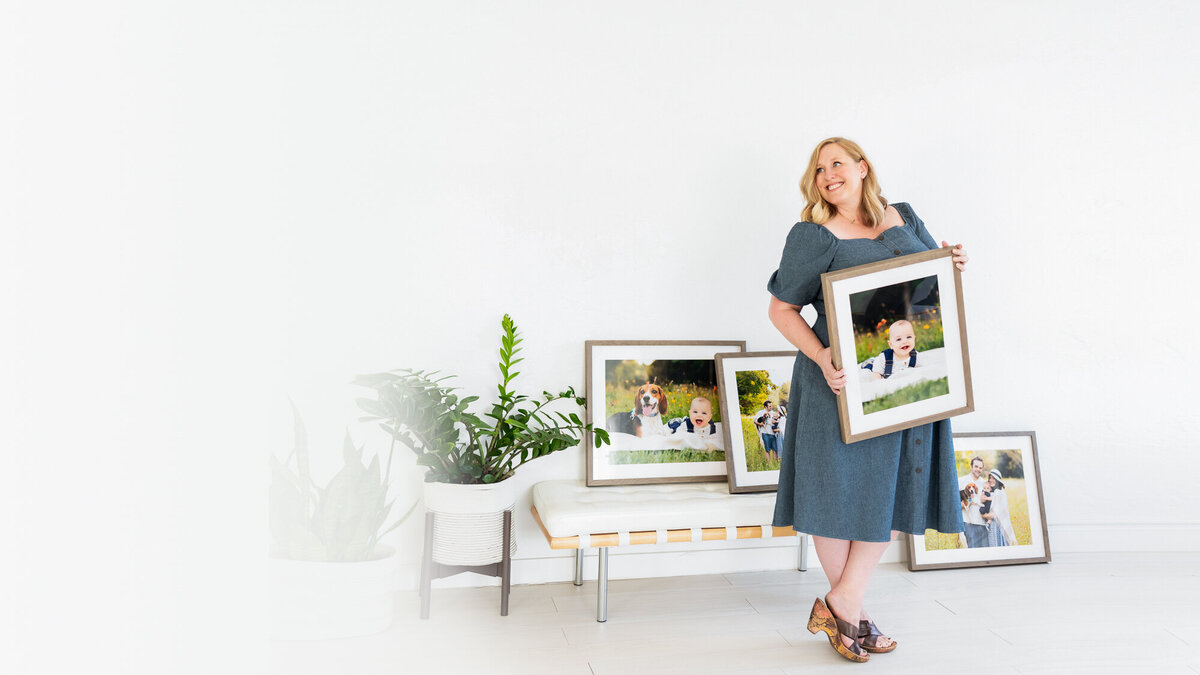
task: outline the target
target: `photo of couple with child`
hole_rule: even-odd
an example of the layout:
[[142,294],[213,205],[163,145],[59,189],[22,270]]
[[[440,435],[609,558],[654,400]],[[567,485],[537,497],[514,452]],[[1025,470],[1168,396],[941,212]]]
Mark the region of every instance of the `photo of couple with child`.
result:
[[963,534],[967,548],[1010,546],[1017,545],[1018,541],[1011,520],[1007,490],[1000,470],[995,468],[985,471],[985,462],[979,455],[970,459],[970,472],[959,477],[959,493],[965,529]]
[[779,451],[782,447],[786,422],[786,402],[781,401],[779,406],[775,406],[770,400],[765,400],[762,409],[755,414],[753,421],[762,445],[762,451],[768,461],[779,461]]
[[[955,450],[955,472],[964,531],[948,533],[927,529],[923,537],[922,550],[926,552],[1028,546],[1035,545],[1034,529],[1040,529],[1045,517],[1035,518],[1040,498],[1034,497],[1032,508],[1028,471],[1029,451],[1018,448],[968,448]],[[967,555],[969,560],[1001,558],[1010,559],[1013,554],[999,551],[988,554],[979,551],[980,558],[973,554]],[[969,443],[975,440],[972,434],[955,435],[956,442]]]

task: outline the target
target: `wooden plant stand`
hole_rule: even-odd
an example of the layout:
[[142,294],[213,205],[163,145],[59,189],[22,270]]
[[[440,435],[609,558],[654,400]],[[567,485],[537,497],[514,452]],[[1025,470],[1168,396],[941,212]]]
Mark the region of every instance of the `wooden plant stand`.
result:
[[495,563],[474,566],[466,565],[447,565],[433,561],[433,538],[435,513],[431,511],[426,512],[420,595],[421,602],[420,615],[422,619],[429,619],[432,580],[443,578],[466,572],[471,572],[501,578],[501,599],[500,616],[508,616],[511,579],[512,510],[506,510],[503,517],[503,527],[502,560]]

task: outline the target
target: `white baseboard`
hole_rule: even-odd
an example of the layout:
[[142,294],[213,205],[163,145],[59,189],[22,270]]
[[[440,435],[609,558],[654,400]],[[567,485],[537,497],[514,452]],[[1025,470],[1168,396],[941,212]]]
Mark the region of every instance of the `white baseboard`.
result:
[[1189,552],[1200,551],[1200,523],[1175,523],[1171,524],[1153,523],[1127,523],[1123,524],[1065,524],[1049,526],[1050,553],[1132,551],[1155,552]]
[[[798,564],[798,549],[795,539],[747,540],[636,546],[611,549],[609,561],[609,579],[646,578],[796,569]],[[1050,553],[1129,551],[1200,551],[1200,523],[1170,524],[1066,524],[1049,526]],[[518,557],[513,560],[513,584],[540,584],[572,581],[574,577],[574,551],[554,551],[544,556]],[[433,581],[436,588],[449,588],[499,585],[499,579],[468,573]],[[397,590],[416,590],[419,584],[420,562],[402,564]],[[902,539],[892,542],[880,562],[903,562],[907,560],[907,542]],[[597,552],[590,549],[585,556],[584,580],[595,581],[597,574]],[[808,569],[819,573],[820,563],[808,539]]]

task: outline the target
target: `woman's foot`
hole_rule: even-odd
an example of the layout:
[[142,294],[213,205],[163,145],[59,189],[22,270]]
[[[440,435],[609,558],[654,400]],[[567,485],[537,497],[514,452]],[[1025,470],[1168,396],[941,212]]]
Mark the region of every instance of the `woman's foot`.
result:
[[[858,626],[861,619],[861,608],[851,608],[844,598],[837,595],[832,591],[825,596],[825,601],[831,613],[838,619],[844,621],[853,625]],[[848,648],[857,642],[843,634],[841,638],[844,645]]]

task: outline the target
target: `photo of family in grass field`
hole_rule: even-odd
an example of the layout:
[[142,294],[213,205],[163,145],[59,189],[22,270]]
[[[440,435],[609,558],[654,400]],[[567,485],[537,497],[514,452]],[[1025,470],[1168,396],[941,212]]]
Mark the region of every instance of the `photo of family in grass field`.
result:
[[735,371],[740,427],[746,471],[775,471],[779,470],[784,434],[787,423],[787,399],[790,387],[790,367],[773,374],[766,370],[753,370]]
[[726,434],[729,479],[731,493],[777,490],[782,457],[786,451],[783,442],[789,424],[788,405],[792,373],[797,355],[795,351],[780,352],[748,352],[736,354],[718,354],[716,358],[718,372],[721,410],[730,421]]
[[1050,561],[1050,550],[1035,436],[1034,432],[970,432],[954,434],[954,458],[958,492],[950,498],[957,501],[962,514],[964,532],[944,533],[929,529],[922,535],[908,535],[909,569],[913,571],[962,567],[1041,563]]
[[853,318],[857,369],[860,385],[862,410],[865,415],[948,394],[949,390],[941,315],[940,298],[937,275],[922,278],[850,294],[850,304]]
[[605,403],[604,428],[610,432],[612,449],[608,454],[609,464],[684,463],[693,462],[725,462],[725,450],[718,404],[715,366],[713,360],[659,360],[643,363],[633,360],[605,360]]
[[1032,544],[1030,516],[1022,455],[1019,449],[985,451],[967,450],[956,451],[955,456],[959,488],[959,499],[962,510],[965,533],[942,534],[929,529],[925,535],[925,547],[926,551],[953,549],[1016,546]]

